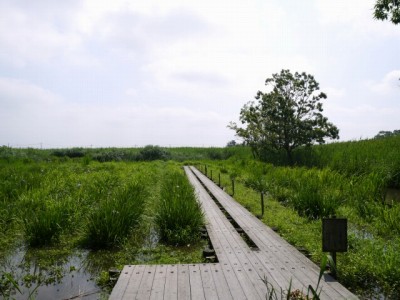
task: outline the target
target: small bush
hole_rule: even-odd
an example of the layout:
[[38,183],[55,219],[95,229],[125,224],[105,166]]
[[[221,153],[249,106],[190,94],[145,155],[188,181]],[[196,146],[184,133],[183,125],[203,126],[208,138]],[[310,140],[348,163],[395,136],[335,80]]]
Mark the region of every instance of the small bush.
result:
[[185,176],[180,173],[176,172],[168,175],[161,188],[161,199],[158,205],[155,220],[155,222],[159,229],[161,241],[173,245],[184,245],[196,242],[200,237],[200,227],[204,225],[204,217],[199,203],[196,199],[193,188],[188,181]]
[[54,150],[51,154],[57,157],[62,157],[77,158],[84,157],[85,155],[85,149],[81,148],[73,148],[69,149],[64,149]]
[[138,160],[148,161],[159,160],[167,160],[170,156],[170,154],[166,151],[159,147],[158,146],[148,145],[141,150],[138,155]]

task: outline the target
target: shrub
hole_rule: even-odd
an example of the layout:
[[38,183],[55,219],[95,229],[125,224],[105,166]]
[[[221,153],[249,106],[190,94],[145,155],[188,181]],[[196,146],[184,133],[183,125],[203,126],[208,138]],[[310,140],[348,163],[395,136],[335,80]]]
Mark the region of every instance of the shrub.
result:
[[167,160],[170,156],[170,154],[166,151],[158,146],[148,145],[141,150],[138,155],[138,160],[148,161],[159,160]]

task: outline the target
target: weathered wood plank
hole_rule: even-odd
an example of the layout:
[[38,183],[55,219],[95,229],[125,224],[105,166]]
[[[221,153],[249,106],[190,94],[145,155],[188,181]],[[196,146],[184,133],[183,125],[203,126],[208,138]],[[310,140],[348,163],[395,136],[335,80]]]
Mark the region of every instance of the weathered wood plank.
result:
[[177,276],[178,282],[178,299],[181,300],[186,299],[190,299],[190,287],[189,270],[188,265],[178,265],[178,278]]
[[132,275],[130,278],[129,283],[122,298],[125,299],[135,299],[137,295],[138,291],[138,289],[142,280],[145,268],[145,266],[143,265],[137,265],[132,273]]
[[136,299],[141,299],[139,300],[145,299],[149,299],[151,294],[152,288],[157,266],[155,265],[146,265],[144,270],[143,272],[143,276],[140,283],[137,294]]
[[213,279],[211,268],[210,264],[199,264],[199,266],[203,287],[204,295],[205,299],[218,299],[218,295],[216,289],[216,285]]
[[160,300],[164,299],[164,292],[166,279],[167,271],[167,266],[165,265],[157,265],[155,272],[153,284],[151,292],[150,297],[151,300]]
[[132,265],[126,265],[121,272],[117,282],[109,298],[111,300],[115,300],[120,299],[124,296],[126,289],[128,285],[133,272],[136,266]]
[[[216,291],[219,299],[223,300],[224,299],[243,299],[244,295],[231,294],[235,291],[232,291],[230,288],[228,284],[223,271],[222,270],[221,264],[217,263],[210,265],[210,272],[211,270],[213,280],[216,287]],[[210,298],[208,299],[212,299],[214,298]]]
[[191,300],[192,299],[196,299],[203,300],[205,299],[205,295],[204,295],[202,278],[201,276],[199,264],[190,264],[189,266],[188,264],[189,271],[190,291]]
[[167,272],[166,280],[165,284],[164,299],[178,299],[178,269],[177,265],[169,265],[168,264],[166,274]]

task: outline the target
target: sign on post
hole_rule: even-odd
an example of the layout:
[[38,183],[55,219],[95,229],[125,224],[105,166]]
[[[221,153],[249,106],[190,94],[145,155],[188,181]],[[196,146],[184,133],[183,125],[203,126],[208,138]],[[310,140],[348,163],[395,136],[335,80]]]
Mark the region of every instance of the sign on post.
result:
[[348,247],[347,234],[347,219],[341,218],[331,218],[327,219],[322,219],[322,246],[323,252],[346,252]]
[[327,219],[322,219],[322,248],[323,252],[330,252],[335,266],[331,269],[331,273],[334,278],[337,278],[336,269],[337,269],[336,252],[346,252],[348,247],[347,232],[347,219],[341,218],[331,218]]

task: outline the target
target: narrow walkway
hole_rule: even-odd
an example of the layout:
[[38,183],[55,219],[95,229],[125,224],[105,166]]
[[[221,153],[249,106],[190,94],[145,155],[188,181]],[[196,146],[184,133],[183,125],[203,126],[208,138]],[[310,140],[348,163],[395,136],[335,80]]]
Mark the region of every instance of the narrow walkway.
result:
[[[265,299],[272,286],[279,296],[282,289],[286,290],[291,283],[292,291],[298,289],[306,294],[309,285],[315,286],[318,280],[319,268],[239,204],[210,180],[196,169],[185,167],[186,174],[194,187],[205,214],[207,225],[207,230],[220,263],[204,264],[164,265],[133,265],[125,266],[109,299]],[[358,299],[329,275],[325,275],[321,283],[321,299]],[[257,247],[250,248],[207,192],[212,194],[235,221],[244,231]],[[268,290],[262,279],[267,279],[269,286]]]

